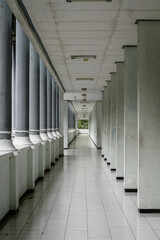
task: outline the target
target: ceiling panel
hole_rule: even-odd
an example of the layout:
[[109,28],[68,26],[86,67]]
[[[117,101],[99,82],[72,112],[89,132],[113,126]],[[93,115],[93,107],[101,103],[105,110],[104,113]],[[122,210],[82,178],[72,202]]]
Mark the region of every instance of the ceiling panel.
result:
[[[124,52],[122,48],[123,45],[137,45],[137,25],[135,25],[136,19],[160,19],[160,0],[112,0],[112,2],[84,2],[68,3],[64,0],[23,0],[26,8],[36,29],[39,34],[44,45],[60,77],[66,91],[69,92],[69,100],[72,100],[78,113],[81,114],[81,105],[77,99],[80,98],[82,92],[80,88],[87,87],[86,95],[87,94],[86,100],[91,101],[91,107],[88,107],[88,116],[93,108],[92,108],[96,101],[97,91],[101,96],[101,91],[106,84],[106,80],[110,78],[110,72],[116,71],[115,61],[124,61]],[[96,59],[85,62],[81,59],[75,60],[71,60],[71,55],[96,55]],[[94,81],[75,81],[79,77],[90,77],[94,78]],[[76,103],[74,101],[76,96]]]

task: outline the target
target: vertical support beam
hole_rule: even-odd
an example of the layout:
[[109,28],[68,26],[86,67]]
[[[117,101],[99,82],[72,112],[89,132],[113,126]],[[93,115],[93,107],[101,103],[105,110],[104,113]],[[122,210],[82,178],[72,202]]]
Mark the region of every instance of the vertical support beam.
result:
[[34,147],[31,141],[30,142],[29,131],[29,112],[30,114],[29,107],[29,41],[18,21],[16,23],[16,74],[15,97],[15,107],[16,105],[15,114],[15,137],[13,142],[16,147],[16,148],[21,149],[28,147],[27,152],[27,159],[24,160],[27,161],[27,185],[28,189],[34,189],[35,184],[34,167]]
[[137,170],[138,166],[137,161],[137,47],[135,46],[124,46],[124,56],[125,60],[124,69],[125,76],[124,80],[124,134],[125,148],[124,146],[125,151],[124,164],[124,187],[126,192],[136,192],[137,190],[137,175],[138,171]]
[[116,160],[117,158],[116,165],[116,178],[119,179],[124,179],[124,62],[116,62],[117,70],[116,92],[116,121],[117,147],[117,155]]
[[41,58],[40,61],[40,132],[42,139],[47,141],[48,140],[47,131],[47,70]]
[[59,145],[57,136],[56,131],[56,122],[57,120],[56,113],[57,115],[56,106],[57,108],[56,103],[56,81],[55,83],[54,79],[52,79],[52,134],[54,138],[55,146],[55,159],[56,161],[59,157],[58,148]]
[[102,128],[101,124],[102,112],[102,103],[101,102],[97,102],[96,106],[96,110],[97,124],[97,148],[99,148],[100,150],[101,146],[101,126]]
[[107,160],[107,121],[106,123],[107,119],[107,87],[104,87],[104,160]]
[[30,137],[32,142],[35,143],[40,142],[42,141],[39,134],[40,134],[40,122],[39,115],[40,117],[39,102],[40,97],[39,90],[39,73],[40,69],[39,62],[39,57],[35,49],[32,44],[31,42],[30,44],[30,72],[29,76],[30,82],[29,81],[30,89],[30,115],[29,113],[30,121],[30,128],[29,126],[30,133]]
[[59,151],[60,147],[60,141],[59,126],[59,88],[57,84],[56,85],[56,129],[57,143],[57,158],[59,158],[60,153],[60,149]]
[[64,102],[63,97],[64,99],[63,94],[63,92],[59,90],[59,126],[60,142],[60,156],[63,156],[63,130],[64,132],[63,127],[64,111],[64,105],[63,107]]
[[26,146],[32,145],[32,144],[29,138],[29,41],[18,21],[16,23],[16,74],[15,99],[16,104],[15,115],[15,137],[14,142],[15,146],[19,148],[23,148]]
[[116,133],[117,129],[116,128],[116,84],[117,78],[116,73],[111,73],[111,171],[116,171],[116,164],[117,158],[116,160],[117,154],[117,148]]
[[49,71],[47,69],[47,129],[48,137],[52,139],[53,138],[52,133],[52,77]]
[[12,96],[11,91],[12,67],[12,14],[5,0],[1,0],[0,9],[0,26],[1,24],[0,33],[0,59],[1,57],[0,66],[0,151],[14,151],[15,149],[11,141],[11,122],[12,120],[11,115],[12,111],[11,104],[12,99],[11,96]]
[[104,118],[105,114],[104,116],[105,111],[104,106],[104,91],[102,91],[102,130],[101,128],[102,132],[101,134],[102,136],[102,147],[101,154],[102,152],[102,157],[104,157],[104,130],[105,116]]
[[44,151],[46,152],[46,156],[44,158],[44,165],[46,162],[46,167],[49,171],[51,167],[51,156],[50,141],[47,134],[47,70],[41,58],[40,60],[40,135],[42,139],[45,143],[45,147]]
[[64,135],[63,133],[64,137],[64,148],[68,148],[68,101],[64,101],[64,123],[63,121],[64,127]]
[[111,82],[108,82],[107,85],[107,124],[106,122],[107,126],[107,164],[109,165],[111,162],[111,140],[110,136],[111,124]]
[[12,14],[12,87],[11,91],[12,99],[12,137],[15,137],[15,89],[16,73],[16,19]]
[[160,78],[159,80],[160,72],[160,21],[140,20],[138,22],[138,207],[141,212],[160,212],[160,145]]

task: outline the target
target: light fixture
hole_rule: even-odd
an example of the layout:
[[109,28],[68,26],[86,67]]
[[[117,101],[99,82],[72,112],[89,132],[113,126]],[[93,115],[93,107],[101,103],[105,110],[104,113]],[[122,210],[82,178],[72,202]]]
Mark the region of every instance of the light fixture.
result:
[[76,78],[76,81],[93,81],[95,79],[91,78]]
[[86,105],[83,105],[83,107],[86,107]]
[[86,97],[86,94],[82,94],[82,96]]
[[87,88],[81,88],[81,91],[87,91]]
[[111,0],[67,0],[65,1],[70,3],[73,2],[111,2]]
[[106,80],[106,82],[111,82],[111,80]]
[[96,59],[96,55],[75,55],[71,56],[71,59],[76,60],[77,59],[81,59],[86,62],[91,59]]

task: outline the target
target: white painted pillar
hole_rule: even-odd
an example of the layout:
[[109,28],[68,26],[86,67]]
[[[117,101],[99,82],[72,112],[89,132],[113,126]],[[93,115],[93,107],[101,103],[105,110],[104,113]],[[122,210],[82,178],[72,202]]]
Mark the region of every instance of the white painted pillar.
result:
[[124,69],[124,108],[124,138],[125,144],[124,151],[125,149],[124,155],[125,153],[124,162],[124,187],[126,192],[136,192],[137,190],[137,175],[138,171],[137,170],[138,166],[137,161],[137,47],[135,46],[124,46],[124,56],[125,60]]
[[16,125],[15,134],[16,136],[14,140],[14,144],[15,144],[17,148],[23,148],[28,146],[32,144],[29,137],[29,41],[18,21],[16,21],[16,78],[15,95],[16,99],[15,118],[15,127]]
[[102,138],[102,147],[101,154],[102,152],[102,157],[104,157],[104,143],[105,129],[105,115],[104,100],[104,91],[102,91],[102,130],[101,128],[102,132],[101,130]]
[[116,178],[120,180],[123,180],[124,178],[124,62],[116,62],[117,72],[116,91],[116,122],[117,146],[117,155],[116,160],[117,158],[116,165]]
[[67,149],[68,149],[68,101],[64,101],[64,122],[63,120],[64,128],[64,135],[63,133],[64,137],[64,148]]
[[50,170],[51,166],[51,148],[50,144],[51,140],[49,138],[47,134],[47,69],[42,60],[41,58],[40,60],[40,135],[43,141],[45,142],[46,146],[46,157],[45,164],[47,165],[43,167],[49,170]]
[[5,0],[1,0],[0,3],[0,55],[1,59],[0,64],[0,150],[1,152],[10,151],[14,151],[15,149],[12,143],[11,138],[11,125],[12,119],[11,115],[12,111],[11,86],[12,80],[11,82],[12,76],[12,13]]
[[101,146],[101,126],[102,128],[101,124],[102,112],[102,103],[101,102],[97,102],[96,106],[96,110],[97,124],[97,148],[99,148],[100,150]]
[[116,128],[116,88],[117,74],[113,72],[112,74],[111,72],[111,171],[116,171],[116,165],[117,149],[116,132],[117,131]]
[[64,96],[63,92],[59,89],[59,132],[61,136],[60,139],[60,156],[63,156],[63,140],[64,142],[63,138],[64,138],[63,134],[64,130],[63,131],[64,125],[63,127],[64,115],[64,105],[63,107],[64,103]]
[[160,21],[143,20],[139,20],[138,23],[138,207],[141,212],[160,212]]
[[111,121],[111,81],[107,81],[107,110],[106,108],[107,112],[107,123],[106,121],[107,127],[106,125],[107,129],[107,164],[110,165],[111,159],[111,144],[110,131],[111,127],[110,129]]
[[107,87],[104,87],[104,160],[107,160],[107,126],[106,122],[107,116]]

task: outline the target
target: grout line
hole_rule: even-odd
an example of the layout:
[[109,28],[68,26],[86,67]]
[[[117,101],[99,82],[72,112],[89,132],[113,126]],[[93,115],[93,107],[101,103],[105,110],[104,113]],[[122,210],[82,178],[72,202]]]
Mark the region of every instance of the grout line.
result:
[[[160,239],[160,238],[153,228],[144,214],[142,214],[142,215],[149,225],[153,232],[154,232],[158,239]],[[136,203],[135,202],[132,197],[131,195],[130,197],[132,200],[135,206],[137,207]]]
[[111,240],[112,240],[112,236],[111,231],[109,225],[108,217],[107,217],[104,204],[101,192],[100,190],[98,181],[97,176],[94,165],[92,159],[92,155],[91,157],[91,161],[90,159],[92,166],[93,170],[97,184],[99,192],[99,193],[103,207],[106,220],[108,227],[108,228],[110,235]]
[[[50,180],[45,190],[37,203],[34,209],[29,217],[21,230],[18,235],[16,239],[17,240],[19,238],[26,226],[26,224],[30,219],[33,215],[33,214],[38,206],[41,200],[45,194],[48,189],[50,185]],[[54,171],[53,176],[55,177],[56,176],[56,172]],[[65,178],[65,175],[67,171],[67,168],[64,174],[63,174]],[[39,185],[38,183],[37,187]],[[55,170],[57,169],[53,169]],[[41,240],[41,237],[40,238]]]
[[[44,233],[45,229],[47,225],[51,214],[57,199],[63,184],[67,173],[68,172],[68,168],[70,167],[68,167],[65,172],[64,176],[62,180],[62,183],[61,183],[57,193],[56,197],[53,202],[53,204],[51,208],[50,212],[46,221],[46,223],[42,232],[43,233]],[[43,234],[42,234],[40,238],[41,240],[43,235]]]
[[67,229],[68,225],[69,216],[71,205],[73,193],[74,186],[75,182],[76,174],[77,170],[78,160],[77,160],[75,173],[72,187],[71,197],[69,206],[67,219],[66,224],[64,235],[64,240],[65,240],[66,236]]
[[106,176],[108,182],[115,197],[117,201],[119,206],[122,211],[125,218],[132,233],[134,238],[135,238],[135,240],[136,240],[136,236],[135,235],[133,231],[127,218],[122,207],[121,206],[119,201],[115,193],[111,184],[105,171],[104,172],[104,168],[102,167],[104,175]]
[[87,239],[89,239],[89,235],[88,222],[88,204],[87,191],[87,180],[86,175],[87,177],[86,172],[86,164],[85,166],[85,187],[86,201],[86,214],[87,228]]

